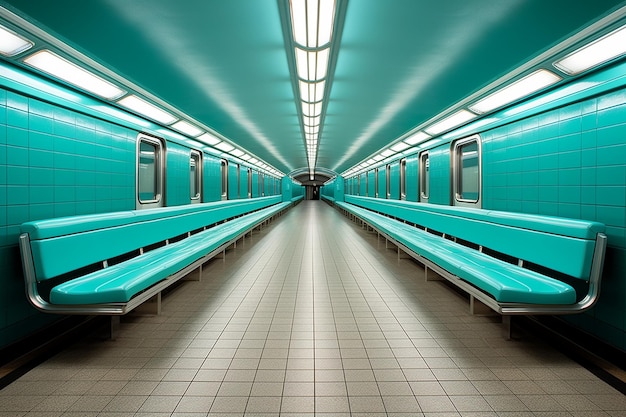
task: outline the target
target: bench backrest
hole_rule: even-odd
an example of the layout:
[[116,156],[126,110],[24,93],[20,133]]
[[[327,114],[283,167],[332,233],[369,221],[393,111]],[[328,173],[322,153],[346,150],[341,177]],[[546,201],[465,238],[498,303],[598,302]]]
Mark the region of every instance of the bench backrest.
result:
[[21,232],[29,235],[37,280],[41,281],[56,277],[105,260],[114,258],[150,245],[170,239],[188,232],[273,205],[281,202],[281,196],[272,196],[252,199],[233,200],[175,207],[75,216],[29,222],[22,225]]
[[460,207],[455,207],[403,201],[378,199],[345,195],[345,202],[384,214],[471,242],[507,255],[543,266],[578,279],[589,280],[597,234],[604,233],[605,226],[597,222],[538,215],[515,213]]

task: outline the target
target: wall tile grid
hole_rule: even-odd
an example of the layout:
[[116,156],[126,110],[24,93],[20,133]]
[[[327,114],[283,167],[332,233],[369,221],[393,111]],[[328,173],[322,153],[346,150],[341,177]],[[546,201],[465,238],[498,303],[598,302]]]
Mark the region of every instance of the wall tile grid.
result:
[[32,220],[71,215],[114,211],[134,208],[134,167],[136,132],[8,91],[0,89],[0,264],[2,268],[0,300],[0,347],[50,320],[54,316],[40,317],[28,322],[27,318],[37,314],[27,303],[24,294],[21,266],[17,244],[20,224]]
[[626,243],[626,91],[617,91],[598,98],[587,100],[482,134],[483,152],[483,208],[524,212],[600,221],[606,225],[609,245],[603,278],[602,296],[597,307],[585,315],[574,316],[567,319],[626,350],[626,313],[623,307],[626,303],[626,283],[624,278]]
[[176,206],[190,203],[190,149],[173,143],[166,144],[166,170],[167,174],[166,189],[166,200],[165,205],[170,206]]
[[429,150],[430,190],[429,203],[434,204],[450,205],[451,201],[450,178],[451,169],[450,156],[450,145],[446,144],[439,147]]

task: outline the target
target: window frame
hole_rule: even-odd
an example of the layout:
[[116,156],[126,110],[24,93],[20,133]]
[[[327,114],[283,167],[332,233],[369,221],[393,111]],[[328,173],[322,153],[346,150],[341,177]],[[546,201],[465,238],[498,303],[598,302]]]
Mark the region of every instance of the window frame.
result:
[[400,167],[399,165],[400,172],[399,177],[400,175],[400,194],[399,199],[402,200],[406,200],[407,193],[406,180],[406,170],[407,160],[408,159],[404,158],[400,160]]
[[[477,207],[482,207],[482,149],[480,135],[472,135],[472,136],[458,140],[452,143],[452,148],[451,153],[452,159],[451,163],[452,167],[452,183],[453,203],[458,206]],[[463,147],[475,143],[477,148],[477,198],[462,198],[463,186],[463,159],[462,151]]]
[[[140,209],[158,207],[164,206],[165,158],[165,144],[161,139],[143,134],[139,134],[137,138],[136,153],[136,176],[135,180],[136,190],[136,208]],[[155,189],[154,198],[149,200],[142,199],[140,189],[140,175],[143,171],[140,169],[141,165],[141,147],[142,143],[147,143],[155,148],[154,166],[155,178]]]
[[430,193],[430,154],[428,150],[426,150],[419,153],[418,158],[418,173],[419,179],[418,184],[419,202],[423,202],[427,203],[429,199]]
[[229,192],[228,185],[229,187],[228,180],[229,182],[228,175],[228,169],[229,171],[228,161],[225,159],[220,159],[220,172],[221,196],[221,200],[229,200],[228,190]]
[[[202,152],[194,149],[190,150],[190,201],[198,203],[202,202],[202,171]],[[194,179],[191,178],[192,161],[195,161],[196,167],[195,172]],[[197,193],[195,195],[192,195],[192,182],[195,182],[195,185]],[[195,155],[197,158],[193,159]]]
[[374,171],[375,184],[374,185],[375,196],[373,197],[378,198],[379,196],[379,168],[375,168]]
[[247,169],[247,183],[248,181],[247,188],[247,198],[252,198],[252,181],[253,183],[252,176],[252,170],[249,166]]
[[385,189],[386,187],[385,194],[385,198],[387,199],[391,199],[391,164],[387,164],[385,168]]

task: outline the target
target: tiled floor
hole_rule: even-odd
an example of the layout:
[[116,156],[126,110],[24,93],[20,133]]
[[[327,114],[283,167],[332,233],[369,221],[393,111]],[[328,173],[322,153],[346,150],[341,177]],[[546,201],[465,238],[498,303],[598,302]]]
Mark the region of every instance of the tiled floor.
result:
[[322,202],[304,202],[267,228],[228,253],[226,259],[209,262],[202,282],[187,282],[165,297],[162,316],[130,315],[123,320],[120,337],[116,341],[84,340],[32,370],[0,392],[0,416],[305,416],[309,415],[346,416],[626,416],[626,397],[557,351],[528,336],[520,340],[504,341],[497,319],[469,316],[467,301],[440,282],[424,282],[421,267],[378,244],[374,234],[368,234]]

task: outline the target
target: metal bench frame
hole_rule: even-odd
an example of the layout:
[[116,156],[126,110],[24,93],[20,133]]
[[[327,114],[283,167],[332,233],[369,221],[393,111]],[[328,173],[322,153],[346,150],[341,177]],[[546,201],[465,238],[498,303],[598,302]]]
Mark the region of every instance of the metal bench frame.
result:
[[[510,303],[499,302],[486,292],[449,272],[435,263],[406,247],[394,237],[380,230],[375,223],[361,217],[357,214],[343,207],[344,205],[332,204],[351,219],[359,222],[363,226],[376,232],[378,236],[382,236],[397,248],[399,259],[402,251],[425,266],[425,280],[439,280],[444,278],[470,295],[470,314],[485,314],[489,309],[501,315],[505,328],[505,334],[507,338],[511,338],[511,315],[564,315],[580,313],[589,309],[597,302],[600,294],[602,272],[607,243],[607,236],[603,233],[597,233],[588,284],[588,291],[579,301],[573,304],[561,305],[553,305]],[[434,271],[438,277],[429,277],[429,270]],[[393,218],[387,216],[390,220],[401,221]],[[357,206],[356,208],[363,210],[368,210]]]

